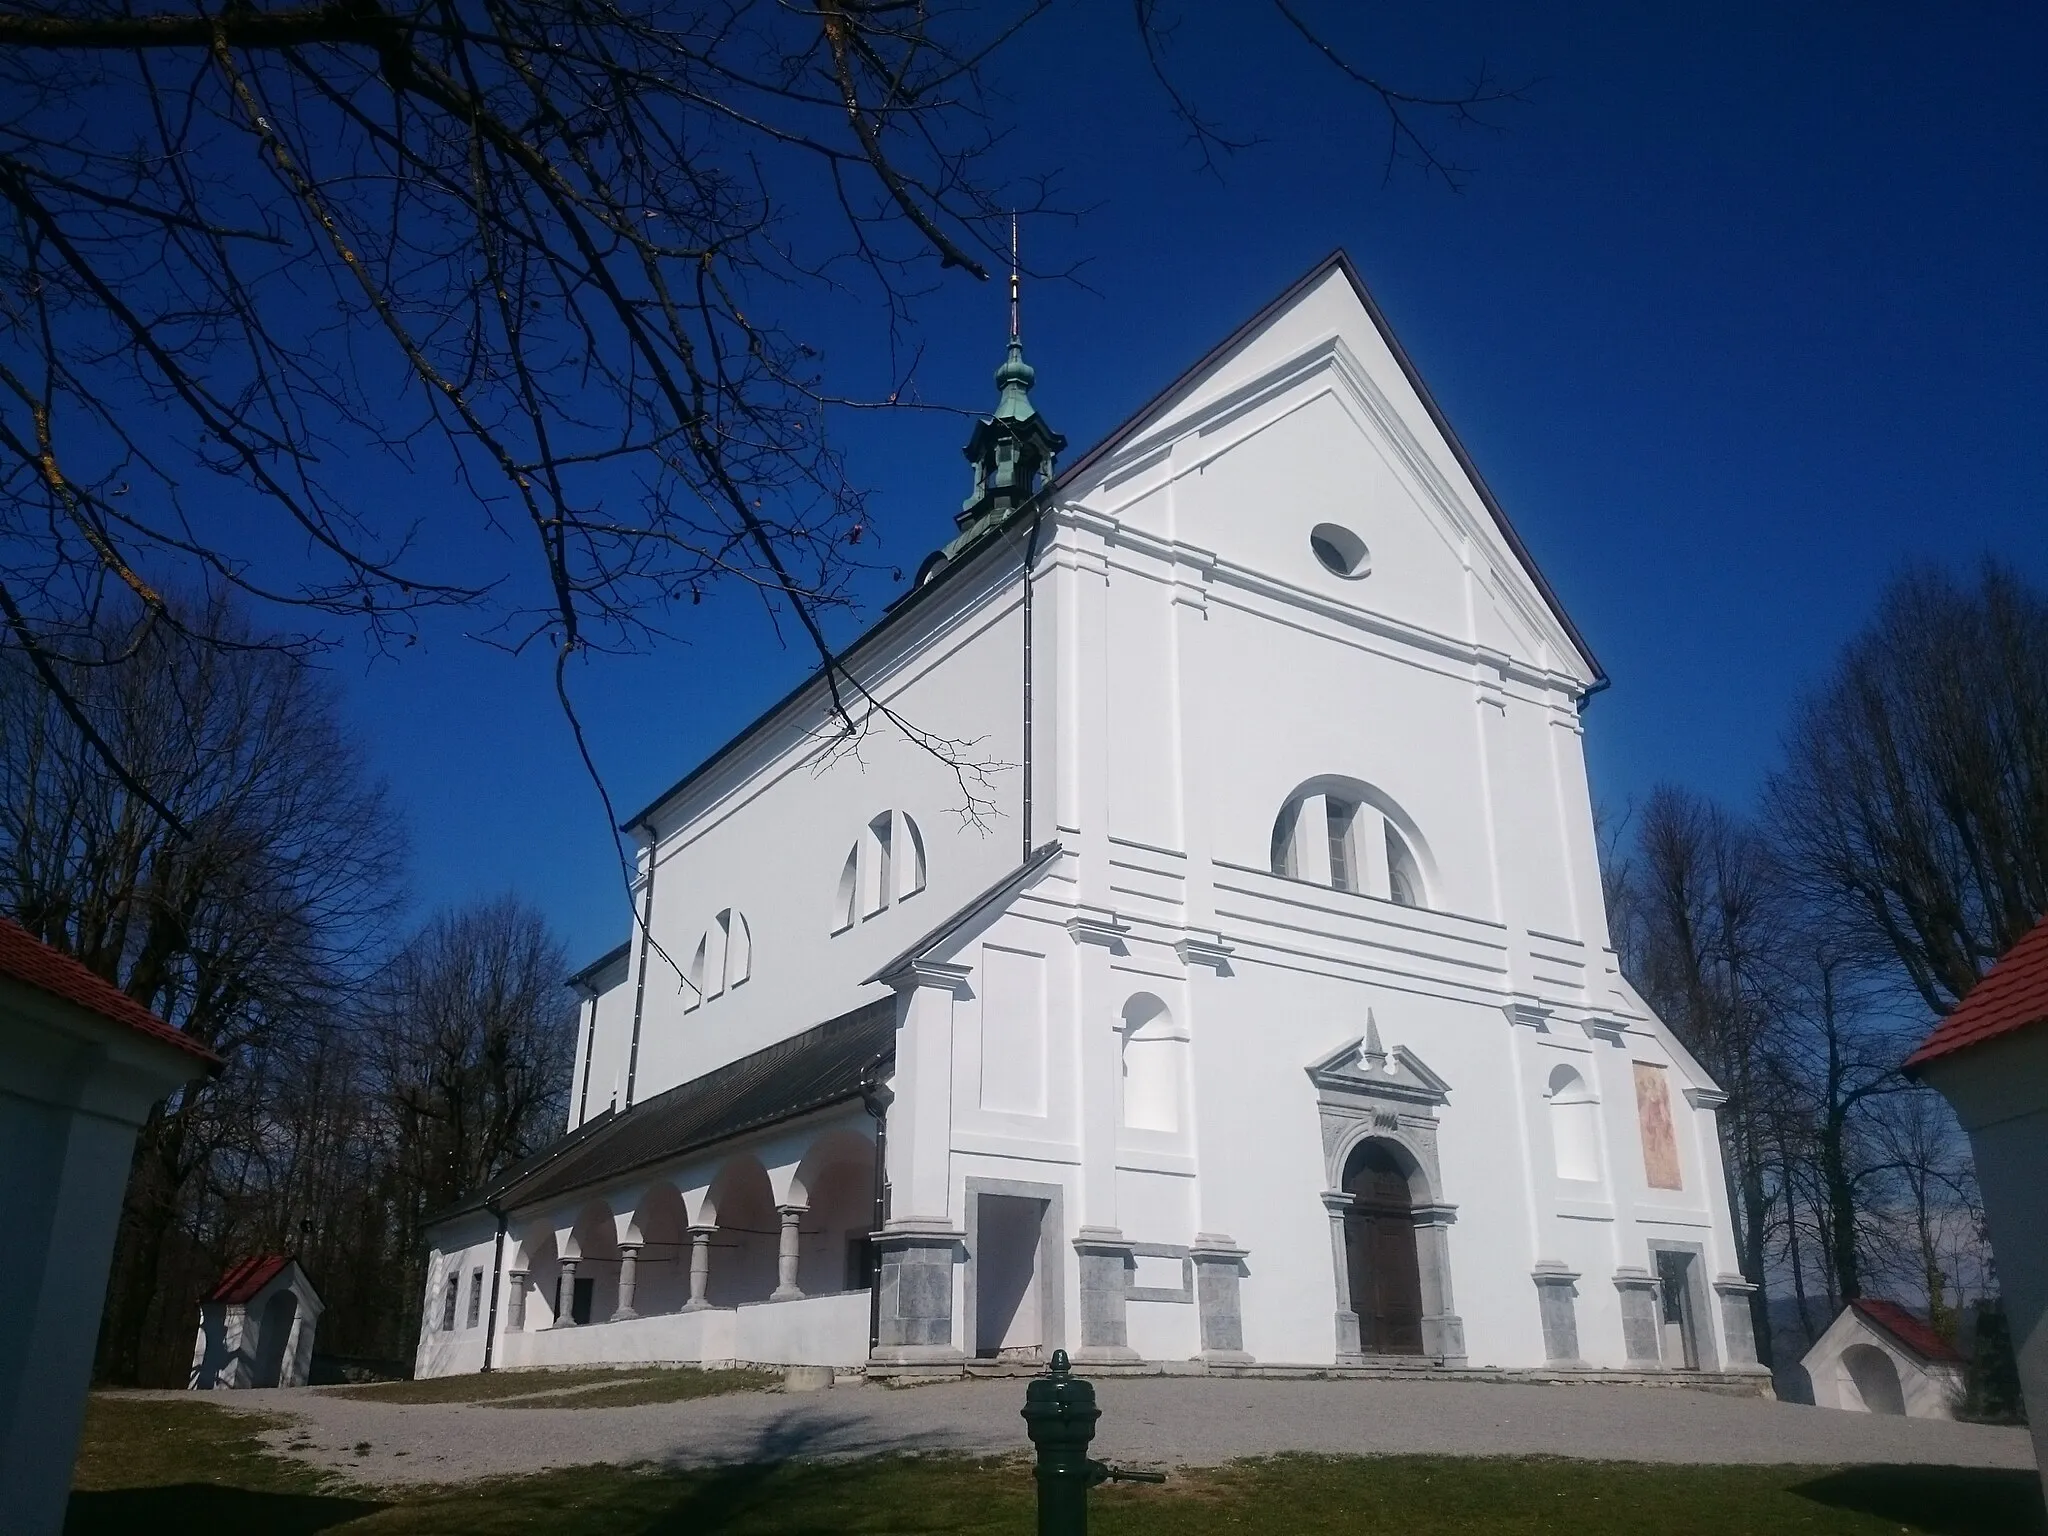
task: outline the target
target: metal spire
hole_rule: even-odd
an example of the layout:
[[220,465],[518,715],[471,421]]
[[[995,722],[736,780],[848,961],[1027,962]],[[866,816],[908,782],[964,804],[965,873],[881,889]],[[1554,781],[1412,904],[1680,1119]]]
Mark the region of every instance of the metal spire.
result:
[[1010,337],[1012,341],[1020,340],[1019,305],[1020,285],[1018,255],[1018,221],[1014,209],[1011,218],[1011,266],[1009,282],[1010,312]]

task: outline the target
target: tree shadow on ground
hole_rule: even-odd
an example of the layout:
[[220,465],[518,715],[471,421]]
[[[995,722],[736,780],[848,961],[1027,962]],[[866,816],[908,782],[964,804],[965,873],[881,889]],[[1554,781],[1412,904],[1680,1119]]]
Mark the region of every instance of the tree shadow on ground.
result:
[[[676,1500],[639,1525],[634,1536],[700,1536],[706,1532],[773,1530],[777,1536],[843,1536],[849,1529],[870,1529],[865,1520],[887,1509],[890,1533],[956,1532],[970,1511],[987,1514],[988,1489],[960,1488],[957,1500],[920,1482],[916,1490],[926,1507],[910,1512],[890,1484],[887,1467],[892,1459],[907,1467],[921,1453],[948,1454],[947,1436],[877,1437],[856,1421],[835,1421],[810,1411],[792,1410],[754,1428],[746,1443],[721,1447],[720,1465],[673,1469],[686,1481]],[[849,1496],[880,1500],[875,1506],[857,1511],[846,1507]]]
[[2030,1536],[2048,1531],[2040,1476],[2030,1471],[1932,1466],[1863,1466],[1847,1468],[1792,1487],[1791,1492],[1827,1506],[1875,1515],[1936,1536]]
[[214,1484],[194,1483],[163,1486],[72,1493],[63,1536],[128,1536],[137,1531],[206,1531],[212,1536],[307,1536],[384,1509],[384,1504],[360,1499],[312,1494],[262,1492]]

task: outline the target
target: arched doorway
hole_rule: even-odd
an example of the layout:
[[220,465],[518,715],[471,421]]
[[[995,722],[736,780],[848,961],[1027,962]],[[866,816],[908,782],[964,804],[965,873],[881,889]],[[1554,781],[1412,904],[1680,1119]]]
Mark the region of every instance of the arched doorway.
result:
[[1901,1381],[1894,1361],[1883,1351],[1869,1344],[1854,1344],[1842,1352],[1841,1362],[1866,1410],[1875,1415],[1905,1416],[1905,1408]]
[[1358,1318],[1362,1354],[1423,1354],[1421,1289],[1409,1168],[1401,1155],[1385,1142],[1370,1140],[1361,1143],[1346,1161],[1342,1189],[1352,1200],[1343,1220],[1352,1307]]

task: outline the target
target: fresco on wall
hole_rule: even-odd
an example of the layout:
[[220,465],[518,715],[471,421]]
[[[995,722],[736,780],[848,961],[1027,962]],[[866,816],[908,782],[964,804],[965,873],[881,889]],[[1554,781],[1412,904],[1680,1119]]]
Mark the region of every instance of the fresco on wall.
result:
[[1676,1190],[1683,1188],[1679,1159],[1666,1082],[1666,1068],[1660,1065],[1637,1061],[1633,1065],[1647,1183],[1652,1188]]

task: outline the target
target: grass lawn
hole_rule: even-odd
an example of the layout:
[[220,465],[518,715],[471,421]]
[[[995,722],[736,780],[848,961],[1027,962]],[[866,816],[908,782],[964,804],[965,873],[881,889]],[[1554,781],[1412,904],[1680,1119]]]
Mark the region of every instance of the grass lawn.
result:
[[[254,1437],[265,1421],[198,1403],[95,1399],[89,1414],[67,1529],[69,1536],[203,1530],[214,1536],[288,1536],[325,1531],[492,1536],[521,1530],[568,1536],[828,1536],[842,1532],[879,1536],[1026,1536],[1035,1528],[1028,1462],[950,1457],[888,1457],[849,1463],[776,1465],[679,1474],[590,1467],[455,1487],[383,1493],[337,1485],[264,1450]],[[1114,1486],[1096,1490],[1090,1529],[1098,1536],[1186,1536],[1267,1531],[1323,1536],[1400,1532],[1404,1536],[1771,1536],[1783,1532],[1857,1536],[1904,1532],[1935,1536],[2025,1536],[2046,1531],[2038,1482],[2031,1473],[1933,1468],[1683,1467],[1520,1459],[1274,1457],[1176,1476],[1165,1488]]]

